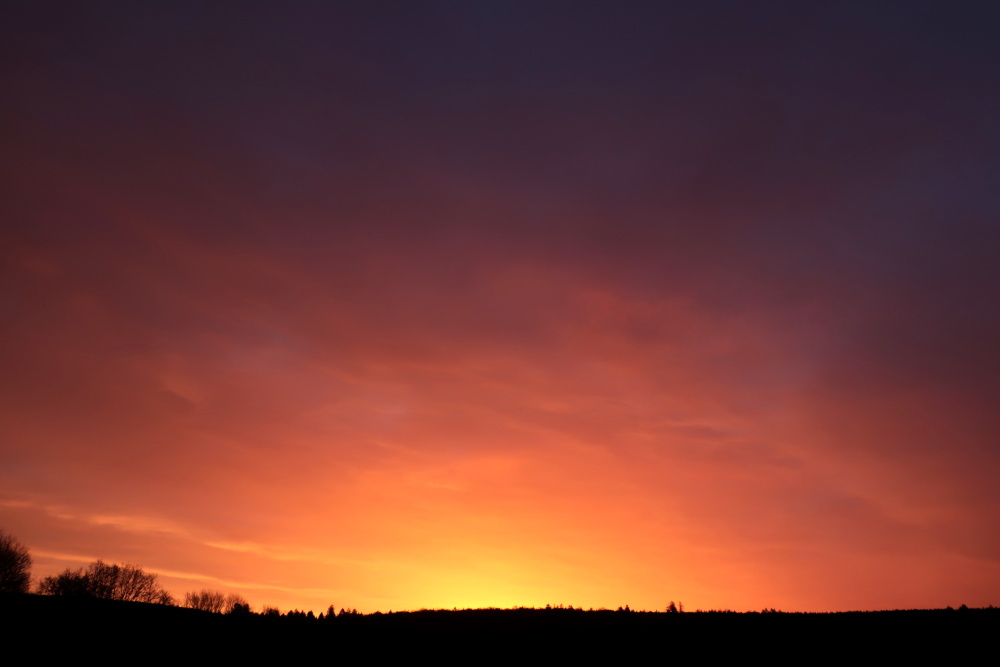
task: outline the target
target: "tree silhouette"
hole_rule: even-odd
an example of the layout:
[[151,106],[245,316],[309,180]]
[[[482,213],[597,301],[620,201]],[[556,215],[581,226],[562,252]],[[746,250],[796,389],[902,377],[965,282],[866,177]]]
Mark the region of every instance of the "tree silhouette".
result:
[[31,559],[27,548],[12,536],[0,531],[0,593],[24,593],[28,592],[30,581],[30,573]]
[[184,606],[214,613],[241,613],[249,611],[249,604],[243,596],[233,593],[226,594],[219,591],[205,589],[197,592],[189,592],[185,594]]
[[234,593],[230,593],[226,595],[226,601],[224,607],[224,613],[233,614],[245,614],[250,612],[250,604],[242,595]]
[[189,592],[185,594],[184,606],[191,608],[214,613],[222,613],[225,602],[225,594],[219,591],[206,590],[198,591],[199,592]]
[[157,582],[157,575],[143,571],[140,567],[132,565],[107,564],[99,560],[82,569],[74,570],[67,569],[62,574],[46,577],[40,582],[38,588],[39,593],[49,595],[58,595],[165,604],[173,604],[173,597]]

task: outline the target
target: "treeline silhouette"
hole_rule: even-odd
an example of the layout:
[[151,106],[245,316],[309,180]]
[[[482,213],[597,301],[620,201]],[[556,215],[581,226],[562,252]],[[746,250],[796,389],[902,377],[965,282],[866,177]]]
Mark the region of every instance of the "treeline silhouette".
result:
[[51,655],[65,649],[67,659],[101,652],[96,637],[113,637],[115,651],[146,656],[158,646],[209,659],[327,659],[333,651],[338,657],[408,659],[420,655],[446,661],[592,661],[597,658],[613,662],[724,658],[741,659],[758,654],[807,662],[822,654],[849,659],[861,653],[885,660],[924,657],[931,651],[946,651],[950,659],[976,659],[979,651],[992,650],[1000,625],[1000,607],[821,613],[784,612],[775,609],[741,612],[731,610],[685,611],[681,603],[668,602],[661,611],[637,611],[625,606],[612,610],[563,606],[400,611],[361,613],[354,609],[329,607],[323,612],[280,609],[268,605],[256,612],[242,596],[210,590],[187,592],[181,607],[159,586],[156,576],[136,566],[96,563],[42,579],[31,594],[23,576],[30,563],[24,546],[0,532],[0,629],[5,637],[52,636],[60,640],[47,648]]
[[758,655],[782,662],[811,663],[820,655],[846,661],[861,655],[892,662],[944,651],[951,660],[975,660],[979,652],[995,650],[1000,608],[821,613],[702,611],[670,613],[665,611],[585,610],[573,607],[395,611],[363,614],[347,609],[315,614],[298,610],[253,612],[242,609],[219,613],[169,605],[37,594],[0,594],[0,634],[7,637],[46,636],[57,638],[68,659],[88,654],[103,656],[109,641],[117,654],[149,655],[152,650],[207,659],[289,662],[293,660],[411,661],[418,656],[440,662],[606,662],[610,663],[739,660]]

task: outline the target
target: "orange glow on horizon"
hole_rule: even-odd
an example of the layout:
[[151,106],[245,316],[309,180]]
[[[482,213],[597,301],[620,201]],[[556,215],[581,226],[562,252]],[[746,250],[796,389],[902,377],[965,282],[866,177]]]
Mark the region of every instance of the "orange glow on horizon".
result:
[[21,3],[0,25],[5,67],[0,190],[0,528],[30,547],[36,579],[101,558],[157,571],[175,596],[206,587],[241,593],[254,605],[318,611],[563,605],[653,610],[681,600],[687,609],[845,610],[1000,605],[1000,422],[995,404],[1000,393],[1000,243],[994,110],[993,35],[971,8],[930,23],[920,11],[893,19],[840,2],[797,6],[774,20],[746,6],[725,17],[696,3],[621,3],[586,11],[549,12],[527,3],[453,3],[447,11],[414,2],[405,17],[360,3],[202,3],[74,3],[56,15],[39,3]]

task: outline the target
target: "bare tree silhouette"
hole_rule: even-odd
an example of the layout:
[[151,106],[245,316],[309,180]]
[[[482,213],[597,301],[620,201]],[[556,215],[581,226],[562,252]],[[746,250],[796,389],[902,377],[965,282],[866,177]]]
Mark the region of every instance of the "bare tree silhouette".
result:
[[30,573],[31,559],[27,548],[12,536],[0,531],[0,593],[28,593],[30,582]]
[[107,564],[99,560],[82,569],[74,570],[68,569],[58,575],[46,577],[39,583],[38,593],[50,595],[61,595],[166,604],[173,604],[173,597],[159,585],[156,574],[147,573],[138,566],[130,565]]
[[189,592],[185,594],[184,606],[214,613],[233,613],[237,611],[249,610],[249,604],[243,596],[233,593],[226,594],[220,591],[204,589],[197,592]]

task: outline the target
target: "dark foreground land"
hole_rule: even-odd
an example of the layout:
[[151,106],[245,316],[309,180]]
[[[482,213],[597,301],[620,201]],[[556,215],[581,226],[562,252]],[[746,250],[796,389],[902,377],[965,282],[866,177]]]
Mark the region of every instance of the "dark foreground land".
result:
[[329,619],[248,614],[221,615],[176,607],[102,600],[29,595],[0,596],[0,633],[9,645],[26,644],[33,654],[72,659],[87,656],[133,661],[159,657],[199,663],[210,660],[338,661],[344,659],[371,661],[428,659],[449,664],[511,662],[531,664],[556,661],[661,664],[672,662],[762,659],[783,664],[825,662],[829,659],[896,663],[901,659],[920,660],[935,656],[950,660],[995,661],[1000,633],[1000,608],[827,613],[650,612],[566,609],[489,609],[450,611],[426,611],[340,616]]

